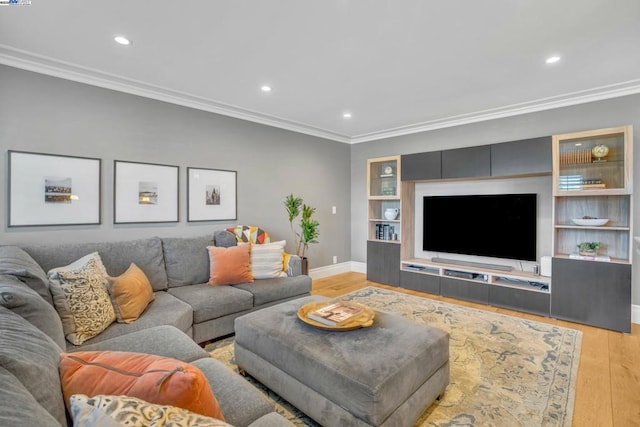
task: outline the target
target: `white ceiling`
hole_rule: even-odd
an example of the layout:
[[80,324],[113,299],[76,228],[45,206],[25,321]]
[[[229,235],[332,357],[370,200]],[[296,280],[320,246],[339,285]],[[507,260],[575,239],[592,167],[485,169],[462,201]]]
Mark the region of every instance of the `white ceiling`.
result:
[[[262,123],[345,142],[359,142],[636,93],[640,93],[640,0],[250,0],[244,1],[182,0],[33,0],[29,6],[0,6],[0,63]],[[121,33],[134,41],[128,48],[116,44],[111,37]],[[545,65],[545,59],[555,53],[563,59],[554,65]],[[274,87],[269,94],[259,90],[264,83]],[[354,116],[346,121],[341,115],[348,110]]]

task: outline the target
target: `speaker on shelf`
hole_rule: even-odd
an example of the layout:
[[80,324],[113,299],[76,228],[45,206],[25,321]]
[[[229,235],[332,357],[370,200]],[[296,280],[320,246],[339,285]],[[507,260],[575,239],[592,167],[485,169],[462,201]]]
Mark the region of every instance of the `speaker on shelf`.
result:
[[551,265],[552,257],[550,256],[543,256],[542,258],[541,256],[540,270],[540,274],[543,276],[550,277],[552,268]]

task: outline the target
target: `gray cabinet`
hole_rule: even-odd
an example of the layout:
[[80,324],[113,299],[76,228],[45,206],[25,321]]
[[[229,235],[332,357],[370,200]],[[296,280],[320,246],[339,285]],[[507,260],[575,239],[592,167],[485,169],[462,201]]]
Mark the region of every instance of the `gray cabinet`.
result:
[[491,150],[489,145],[463,148],[442,151],[442,178],[446,179],[480,177],[489,177],[491,173]]
[[401,178],[402,181],[416,181],[436,179],[442,179],[441,164],[441,151],[435,151],[433,152],[427,152],[404,155],[401,156],[401,165],[402,163]]
[[372,241],[367,241],[367,280],[375,282],[394,286],[398,286],[400,282],[400,245],[396,243],[391,243]]
[[552,172],[552,138],[549,136],[490,145],[491,157],[491,176],[509,176]]
[[552,275],[553,279],[551,299],[551,316],[556,318],[629,333],[631,325],[631,265],[615,263],[577,260],[553,257],[552,262]]
[[489,284],[445,277],[440,277],[440,295],[468,301],[476,302],[484,304],[488,304],[489,296]]
[[501,307],[515,310],[549,317],[550,311],[550,294],[542,292],[532,291],[502,286],[496,285],[489,286],[489,304],[493,306]]
[[400,287],[436,295],[440,295],[440,277],[436,275],[417,273],[406,271],[400,271]]

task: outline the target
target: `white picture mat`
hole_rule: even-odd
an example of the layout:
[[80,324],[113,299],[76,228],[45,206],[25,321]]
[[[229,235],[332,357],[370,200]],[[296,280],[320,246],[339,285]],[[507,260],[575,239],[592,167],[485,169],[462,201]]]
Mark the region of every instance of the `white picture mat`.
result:
[[[237,172],[233,171],[205,169],[192,168],[188,168],[188,221],[229,220],[233,220],[237,219],[237,215],[236,208],[237,204],[236,183]],[[220,205],[206,205],[206,194],[207,186],[218,186],[220,189]]]
[[[100,224],[100,159],[81,158],[18,152],[10,152],[11,173],[10,178],[10,199],[9,226],[54,225],[89,224]],[[72,179],[72,194],[78,198],[68,203],[45,203],[45,179],[49,177],[66,177]]]
[[[114,166],[115,181],[114,186],[114,223],[163,222],[178,222],[178,166],[173,166],[115,161]],[[157,182],[158,199],[156,204],[139,204],[139,182]]]

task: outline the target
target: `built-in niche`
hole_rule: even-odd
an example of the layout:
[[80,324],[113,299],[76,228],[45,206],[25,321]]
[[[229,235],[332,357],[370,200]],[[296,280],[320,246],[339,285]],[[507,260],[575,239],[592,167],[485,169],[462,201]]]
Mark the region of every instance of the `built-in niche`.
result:
[[[552,251],[551,233],[552,227],[552,178],[548,176],[539,176],[537,177],[456,181],[438,182],[421,182],[415,184],[413,237],[414,249],[413,247],[414,258],[430,259],[434,257],[440,257],[457,260],[510,266],[516,271],[534,272],[535,263],[539,263],[542,256],[551,255]],[[486,194],[512,194],[514,193],[534,193],[538,195],[537,201],[536,262],[518,261],[509,259],[482,257],[470,255],[428,252],[423,250],[423,196]]]

